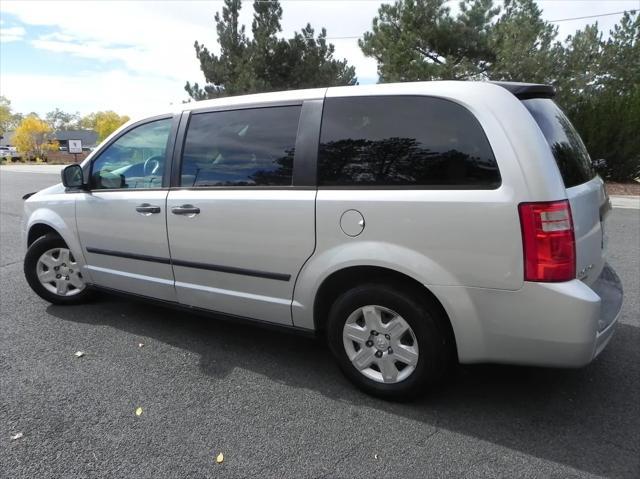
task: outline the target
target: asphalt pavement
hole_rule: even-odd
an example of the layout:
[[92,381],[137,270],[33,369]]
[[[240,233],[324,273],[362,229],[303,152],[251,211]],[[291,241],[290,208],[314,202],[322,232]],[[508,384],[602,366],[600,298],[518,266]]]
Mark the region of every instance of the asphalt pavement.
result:
[[[270,477],[276,478],[551,477],[640,478],[640,210],[614,208],[608,222],[609,260],[624,282],[625,298],[621,320],[614,338],[599,358],[585,369],[571,370],[494,366],[461,366],[442,388],[413,403],[388,403],[362,394],[343,378],[325,346],[320,341],[183,313],[105,295],[92,304],[72,307],[52,306],[37,297],[28,287],[22,273],[23,251],[20,238],[21,196],[59,181],[59,175],[0,169],[0,478],[157,478]],[[222,464],[215,461],[219,452],[225,455]],[[81,359],[73,356],[78,350],[86,353]]]

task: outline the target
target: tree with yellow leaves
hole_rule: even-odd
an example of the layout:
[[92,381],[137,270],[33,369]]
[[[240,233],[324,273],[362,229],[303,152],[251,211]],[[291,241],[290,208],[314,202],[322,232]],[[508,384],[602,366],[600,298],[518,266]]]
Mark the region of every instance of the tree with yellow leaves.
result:
[[98,112],[92,113],[84,117],[80,121],[80,126],[83,128],[93,130],[98,134],[98,140],[101,141],[103,140],[123,124],[129,121],[129,117],[125,115],[119,115],[113,111],[100,111]]
[[52,139],[51,135],[52,131],[51,127],[44,121],[39,118],[35,115],[29,115],[21,121],[14,134],[13,141],[18,151],[22,154],[23,158],[46,160],[47,152],[58,150],[58,142]]

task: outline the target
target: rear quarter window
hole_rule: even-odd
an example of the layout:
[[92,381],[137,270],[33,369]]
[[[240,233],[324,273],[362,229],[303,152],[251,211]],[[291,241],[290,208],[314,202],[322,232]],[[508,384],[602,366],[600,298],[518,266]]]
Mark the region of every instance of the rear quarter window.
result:
[[537,98],[523,101],[524,106],[528,109],[544,135],[550,147],[559,169],[566,188],[576,186],[587,182],[595,177],[596,173],[592,166],[591,159],[586,148],[579,135],[569,120],[558,106],[550,99]]
[[327,98],[324,105],[318,161],[318,182],[320,186],[352,186],[356,187],[399,186],[429,188],[493,189],[499,187],[501,180],[497,164],[485,134],[475,117],[462,106],[444,99],[416,96],[373,96],[369,97]]

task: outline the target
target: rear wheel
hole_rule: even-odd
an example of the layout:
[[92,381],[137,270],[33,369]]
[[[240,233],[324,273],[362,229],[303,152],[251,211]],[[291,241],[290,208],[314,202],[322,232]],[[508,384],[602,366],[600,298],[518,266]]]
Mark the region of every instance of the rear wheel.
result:
[[77,261],[62,238],[54,234],[48,234],[37,239],[28,249],[24,262],[24,271],[27,281],[34,292],[44,299],[54,304],[78,304],[86,301],[93,294],[87,287]]
[[373,283],[356,287],[346,292],[337,299],[330,310],[327,331],[330,346],[346,376],[360,388],[370,394],[389,399],[408,399],[421,393],[440,379],[446,371],[451,355],[446,332],[442,326],[442,312],[427,298],[421,298],[384,284]]

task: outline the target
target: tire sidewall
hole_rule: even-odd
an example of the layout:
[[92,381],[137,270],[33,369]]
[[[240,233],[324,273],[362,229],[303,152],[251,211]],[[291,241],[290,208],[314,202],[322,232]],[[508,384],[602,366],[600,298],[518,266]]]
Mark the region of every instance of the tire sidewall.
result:
[[[369,284],[350,289],[336,300],[329,313],[327,333],[330,347],[345,375],[361,389],[368,393],[388,399],[410,399],[419,394],[438,379],[444,364],[445,355],[441,333],[436,323],[433,308],[405,293],[387,285]],[[401,382],[390,384],[381,383],[368,378],[355,368],[348,357],[343,344],[343,330],[346,320],[356,309],[368,305],[378,305],[392,310],[397,313],[411,326],[418,343],[419,355],[417,367],[410,376]]]
[[47,290],[40,282],[37,275],[37,264],[42,254],[51,249],[58,248],[68,248],[68,246],[62,238],[53,234],[48,234],[39,238],[30,245],[25,256],[24,263],[24,274],[27,281],[32,290],[42,298],[49,302],[54,304],[69,305],[83,303],[90,297],[91,293],[88,285],[80,292],[72,296],[59,296]]

